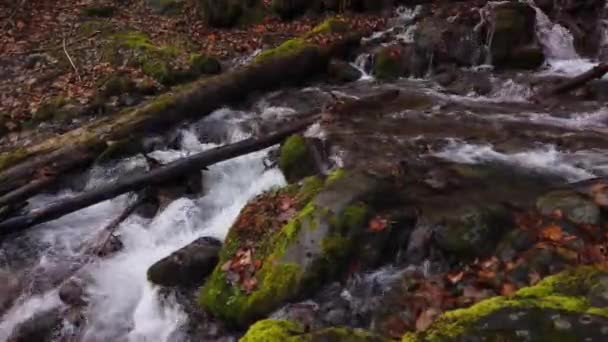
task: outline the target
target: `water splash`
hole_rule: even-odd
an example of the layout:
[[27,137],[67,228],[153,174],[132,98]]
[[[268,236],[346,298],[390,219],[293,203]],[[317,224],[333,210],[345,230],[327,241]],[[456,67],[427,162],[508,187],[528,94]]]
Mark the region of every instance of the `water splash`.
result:
[[[147,282],[146,271],[153,263],[202,236],[211,236],[222,239],[241,209],[249,199],[268,189],[286,184],[282,174],[277,169],[265,170],[262,160],[267,154],[264,150],[211,166],[204,176],[204,196],[197,198],[181,198],[171,203],[151,221],[134,216],[126,220],[119,228],[124,249],[113,256],[87,266],[82,271],[90,280],[87,287],[90,303],[87,312],[87,324],[78,341],[168,341],[171,334],[183,325],[186,315],[174,300],[159,300],[158,289]],[[80,211],[40,226],[28,232],[27,248],[42,248],[34,263],[48,263],[48,254],[51,250],[66,260],[83,252],[71,244],[77,245],[90,239],[124,208],[126,197],[121,197]],[[4,316],[0,326],[0,340],[4,340],[17,324],[41,310],[62,305],[57,297],[57,289],[53,288],[37,297],[32,297],[21,300]],[[217,111],[205,120],[227,119],[231,131],[225,143],[236,142],[251,135],[239,123],[247,118],[255,118],[255,113],[234,112],[225,109]],[[155,156],[167,162],[185,155],[212,148],[218,144],[201,144],[192,130],[185,130],[182,135],[180,150],[156,151]],[[47,203],[58,197],[35,198],[36,205]],[[95,176],[108,177],[102,171]]]
[[557,60],[580,59],[580,57],[576,51],[574,44],[574,39],[571,33],[564,27],[556,23],[553,23],[547,15],[535,4],[534,0],[527,0],[528,4],[536,11],[536,31],[537,37],[543,48],[546,56],[551,60]]
[[525,151],[509,154],[496,151],[492,145],[488,144],[472,144],[452,139],[446,147],[442,150],[432,154],[435,156],[447,160],[459,163],[470,164],[478,164],[488,162],[497,162],[524,169],[533,172],[560,176],[570,181],[578,181],[595,177],[596,175],[578,164],[573,156],[557,150],[554,145],[546,145]]

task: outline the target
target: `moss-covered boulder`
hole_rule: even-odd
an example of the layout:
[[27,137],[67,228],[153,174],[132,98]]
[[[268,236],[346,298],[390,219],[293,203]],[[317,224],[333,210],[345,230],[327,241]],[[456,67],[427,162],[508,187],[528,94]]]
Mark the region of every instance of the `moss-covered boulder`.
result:
[[375,77],[386,80],[395,79],[407,75],[408,72],[406,62],[405,52],[403,48],[399,46],[390,46],[382,48],[375,53],[374,60],[373,73]]
[[388,342],[388,340],[364,330],[339,327],[332,327],[309,332],[298,322],[286,320],[264,320],[258,322],[251,326],[245,335],[238,341],[243,342],[272,342],[276,341],[295,342],[319,342],[323,341],[342,342]]
[[492,251],[506,231],[514,227],[512,215],[510,211],[499,205],[493,206],[475,206],[442,213],[435,213],[431,214],[433,223],[430,225],[435,227],[435,241],[440,248],[447,252],[461,256],[469,256],[474,257],[483,255]]
[[114,74],[109,76],[106,80],[102,82],[100,89],[101,94],[106,97],[114,96],[118,96],[129,93],[135,91],[136,85],[127,75],[119,74]]
[[544,60],[544,55],[540,46],[536,40],[535,28],[536,22],[536,14],[534,9],[526,3],[522,2],[509,1],[500,3],[492,6],[493,27],[490,28],[493,32],[490,48],[490,52],[492,64],[498,67],[532,69],[540,66]]
[[538,199],[536,205],[541,214],[549,216],[554,215],[562,216],[566,219],[576,224],[589,224],[594,225],[600,223],[601,215],[600,209],[593,201],[574,191],[564,190],[550,192]]
[[56,96],[41,103],[38,109],[33,115],[30,123],[55,122],[64,122],[72,119],[78,116],[82,112],[82,108],[74,103],[73,99],[69,99],[62,96]]
[[331,80],[335,82],[342,83],[353,82],[358,80],[362,77],[362,72],[347,62],[339,60],[331,60],[328,69],[328,74]]
[[[232,324],[244,326],[268,314],[286,302],[314,291],[329,280],[334,279],[347,270],[345,266],[362,244],[362,239],[369,230],[371,220],[380,207],[384,209],[387,204],[387,187],[377,178],[354,172],[336,172],[324,182],[315,177],[305,179],[300,186],[293,185],[278,191],[265,194],[249,203],[241,212],[240,216],[231,228],[221,253],[219,265],[204,285],[199,294],[199,303],[217,316]],[[397,224],[388,219],[378,231],[398,231]]]
[[317,173],[317,168],[312,154],[311,147],[304,137],[296,134],[291,136],[284,141],[280,148],[279,165],[280,168],[288,182],[292,183],[300,180],[305,177],[313,175]]
[[602,341],[608,333],[606,327],[608,323],[608,306],[605,300],[597,302],[593,299],[599,297],[604,298],[608,297],[608,290],[605,285],[608,278],[608,271],[603,267],[586,266],[565,271],[557,275],[546,278],[534,286],[521,289],[511,297],[497,297],[483,301],[469,308],[450,311],[442,315],[424,333],[405,335],[403,341],[551,341]]

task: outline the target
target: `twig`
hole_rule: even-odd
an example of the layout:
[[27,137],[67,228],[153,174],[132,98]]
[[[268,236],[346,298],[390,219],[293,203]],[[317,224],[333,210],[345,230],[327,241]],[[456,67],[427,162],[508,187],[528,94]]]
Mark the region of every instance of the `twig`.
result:
[[63,49],[65,54],[69,61],[77,76],[79,81],[80,81],[81,83],[82,79],[77,68],[69,54],[66,47],[66,39],[64,36],[63,41]]

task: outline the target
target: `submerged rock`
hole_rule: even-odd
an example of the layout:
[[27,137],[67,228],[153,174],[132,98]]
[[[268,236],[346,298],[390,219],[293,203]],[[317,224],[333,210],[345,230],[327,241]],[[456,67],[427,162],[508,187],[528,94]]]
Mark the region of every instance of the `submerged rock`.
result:
[[21,290],[21,283],[19,277],[15,274],[5,270],[0,269],[0,318],[4,312],[9,309],[14,301],[18,296]]
[[85,289],[82,281],[76,278],[70,278],[60,287],[59,292],[59,297],[64,304],[71,306],[78,307],[87,305],[87,301]]
[[56,308],[50,310],[38,312],[33,316],[15,327],[8,339],[8,342],[49,342],[54,340],[54,333],[60,329],[62,321],[61,309]]
[[331,79],[337,82],[341,83],[348,82],[352,82],[356,81],[360,79],[362,75],[361,71],[354,67],[349,63],[339,60],[331,60],[328,69],[328,73]]
[[[244,326],[276,309],[287,301],[317,289],[329,280],[334,279],[348,270],[348,263],[357,263],[360,255],[365,264],[372,263],[375,256],[368,257],[365,253],[365,243],[372,240],[365,234],[402,231],[400,224],[387,217],[385,221],[374,215],[395,206],[386,185],[379,179],[358,173],[336,172],[324,182],[310,177],[300,187],[292,186],[275,193],[268,193],[254,200],[244,208],[229,233],[220,257],[220,262],[198,295],[200,304],[229,323]],[[382,220],[375,225],[374,219]],[[375,246],[381,250],[385,246]]]
[[203,237],[198,239],[167,257],[152,265],[148,271],[148,279],[155,284],[163,286],[174,286],[189,287],[198,285],[212,272],[218,261],[218,256],[221,246],[221,242],[211,237]]
[[298,342],[311,341],[354,342],[387,342],[389,340],[361,329],[353,329],[341,327],[332,327],[309,332],[298,322],[286,320],[264,320],[256,323],[251,327],[240,341],[245,342],[284,341]]

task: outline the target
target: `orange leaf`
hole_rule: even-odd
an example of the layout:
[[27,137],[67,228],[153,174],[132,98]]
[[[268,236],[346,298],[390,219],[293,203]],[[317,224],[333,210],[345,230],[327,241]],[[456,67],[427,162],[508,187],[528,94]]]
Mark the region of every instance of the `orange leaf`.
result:
[[500,292],[502,296],[511,296],[515,293],[517,289],[516,286],[510,283],[506,283],[501,286],[501,290]]
[[379,232],[385,230],[388,225],[388,220],[379,216],[377,216],[370,220],[369,225],[369,231],[374,232]]
[[564,234],[563,233],[562,228],[554,224],[551,224],[541,230],[540,234],[543,239],[545,239],[556,242],[561,240]]

